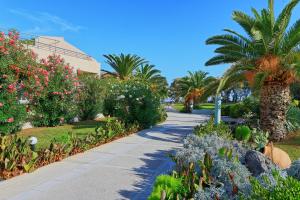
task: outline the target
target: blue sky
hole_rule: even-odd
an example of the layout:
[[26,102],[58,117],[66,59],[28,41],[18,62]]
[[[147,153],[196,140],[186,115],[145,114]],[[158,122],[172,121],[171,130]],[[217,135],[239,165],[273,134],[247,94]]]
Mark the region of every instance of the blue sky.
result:
[[[21,31],[36,35],[42,35],[63,36],[68,41],[99,61],[104,69],[110,69],[102,55],[110,53],[127,53],[136,54],[145,58],[160,69],[169,82],[178,77],[184,76],[188,70],[201,70],[206,71],[215,76],[220,76],[228,66],[221,66],[205,67],[204,63],[213,55],[214,46],[205,46],[205,40],[211,36],[222,33],[223,28],[240,29],[231,19],[232,10],[240,10],[250,13],[250,7],[260,8],[267,6],[267,0],[148,0],[84,0],[70,1],[46,0],[40,1],[36,0],[16,1],[5,0],[1,2],[0,28],[15,28]],[[275,0],[276,10],[282,8],[289,0]],[[295,9],[293,20],[300,18],[300,5]]]

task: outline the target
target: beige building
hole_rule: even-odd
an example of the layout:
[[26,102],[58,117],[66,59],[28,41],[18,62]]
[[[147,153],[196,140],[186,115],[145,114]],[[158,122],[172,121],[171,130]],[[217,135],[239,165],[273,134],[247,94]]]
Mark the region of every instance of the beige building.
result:
[[28,48],[32,49],[38,56],[39,59],[46,58],[50,55],[53,54],[57,54],[64,58],[66,62],[70,64],[70,66],[74,67],[75,73],[78,69],[81,71],[100,75],[100,63],[90,56],[86,54],[77,48],[65,41],[63,37],[41,36],[37,37],[31,42],[33,43],[28,45]]

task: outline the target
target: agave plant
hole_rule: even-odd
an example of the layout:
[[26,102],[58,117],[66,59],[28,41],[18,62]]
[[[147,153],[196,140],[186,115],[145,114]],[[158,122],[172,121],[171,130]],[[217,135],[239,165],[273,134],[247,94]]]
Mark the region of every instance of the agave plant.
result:
[[297,20],[291,27],[289,24],[294,7],[299,3],[299,0],[291,0],[277,17],[275,17],[274,10],[274,0],[268,0],[268,8],[259,11],[253,8],[253,17],[237,10],[233,12],[233,20],[239,24],[246,34],[244,35],[229,29],[225,29],[225,34],[212,37],[206,41],[207,44],[220,45],[215,51],[218,55],[207,61],[206,65],[214,65],[228,63],[233,63],[232,68],[227,72],[227,76],[241,76],[245,78],[253,88],[257,88],[260,92],[260,114],[260,120],[261,128],[270,133],[271,139],[278,140],[285,138],[287,132],[285,127],[286,119],[286,113],[290,100],[290,92],[289,85],[300,78],[300,66],[299,62],[300,44],[300,20]]
[[143,64],[144,64],[147,62],[143,59],[136,55],[126,54],[128,55],[122,54],[118,55],[110,54],[108,55],[104,55],[104,56],[107,60],[106,62],[115,70],[116,74],[116,76],[123,80],[127,79],[131,77],[132,77],[133,73],[137,68]]

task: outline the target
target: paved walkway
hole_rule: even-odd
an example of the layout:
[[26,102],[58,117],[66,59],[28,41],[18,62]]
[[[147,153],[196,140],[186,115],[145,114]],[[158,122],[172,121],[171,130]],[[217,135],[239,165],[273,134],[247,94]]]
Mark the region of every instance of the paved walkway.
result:
[[192,127],[208,118],[206,115],[185,114],[173,112],[168,112],[169,117],[166,122],[151,129],[142,131],[138,133],[115,141],[90,150],[84,153],[75,155],[64,160],[41,168],[32,173],[16,177],[6,181],[0,182],[0,200],[104,200],[125,199],[136,200],[145,200],[151,191],[154,180],[157,175],[168,171],[172,168],[172,162],[167,158],[167,154],[181,147],[183,138],[192,131]]

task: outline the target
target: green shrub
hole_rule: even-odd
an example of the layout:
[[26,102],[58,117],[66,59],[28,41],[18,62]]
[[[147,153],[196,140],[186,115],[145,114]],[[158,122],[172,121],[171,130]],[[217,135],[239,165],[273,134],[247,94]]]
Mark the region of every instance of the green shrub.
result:
[[[167,199],[172,200],[183,199],[183,198],[185,194],[185,189],[182,183],[181,179],[175,178],[171,176],[167,175],[161,175],[156,178],[156,179],[153,190],[151,194],[148,198],[148,200],[156,200]],[[165,197],[166,198],[162,198],[162,194],[164,193]]]
[[225,105],[227,104],[223,105],[222,104],[221,110],[221,114],[224,116],[229,116],[230,112],[230,105]]
[[194,127],[193,133],[196,135],[201,137],[210,134],[216,134],[221,137],[227,138],[231,138],[231,131],[229,127],[229,126],[222,122],[220,124],[216,125],[214,123],[214,119],[212,116],[207,123],[198,125]]
[[241,102],[232,104],[224,105],[222,105],[222,115],[227,116],[229,116],[233,118],[238,118],[242,117],[246,114],[250,112],[255,113],[255,115],[259,116],[259,103],[257,99],[253,97],[248,97]]
[[103,103],[107,85],[107,79],[100,79],[94,75],[85,75],[87,74],[79,76],[79,78],[81,85],[79,96],[78,103],[79,116],[81,120],[89,120],[89,119],[93,120],[96,116],[98,114],[102,112],[103,110]]
[[251,137],[251,131],[249,127],[245,125],[240,126],[236,127],[235,132],[235,138],[241,141],[245,141],[245,142],[249,141],[249,140]]
[[255,200],[253,199],[266,200],[270,200],[268,199],[277,200],[287,199],[292,200],[298,200],[300,196],[300,182],[297,180],[289,176],[285,179],[278,175],[279,174],[275,174],[274,173],[273,178],[270,179],[266,176],[264,176],[264,183],[259,182],[256,178],[251,178],[251,183],[252,189],[250,195],[246,195],[248,196],[241,199]]
[[68,122],[74,118],[77,114],[77,106],[76,97],[77,93],[78,79],[73,72],[73,68],[66,64],[65,64],[63,59],[59,56],[53,55],[54,56],[49,56],[47,60],[42,60],[42,65],[47,71],[49,75],[48,77],[48,81],[44,83],[44,90],[41,95],[34,98],[33,101],[33,111],[34,113],[32,122],[34,126],[56,126],[65,122]]
[[124,134],[126,133],[126,129],[124,123],[123,123],[117,119],[112,118],[108,118],[104,125],[100,126],[95,129],[96,133],[100,134],[102,138],[107,140],[119,135]]
[[124,124],[138,123],[141,128],[147,128],[161,121],[166,116],[165,112],[161,110],[160,97],[153,93],[149,84],[136,80],[125,80],[123,81],[118,81],[111,83],[109,87],[108,92],[104,101],[104,114],[116,117],[126,123]]

